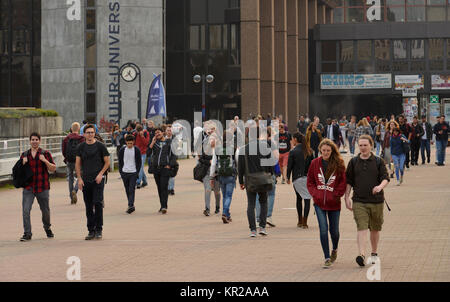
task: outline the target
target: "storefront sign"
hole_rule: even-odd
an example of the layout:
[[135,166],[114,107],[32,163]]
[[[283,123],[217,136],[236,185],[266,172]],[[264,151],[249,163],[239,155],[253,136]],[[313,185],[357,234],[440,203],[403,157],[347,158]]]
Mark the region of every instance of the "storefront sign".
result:
[[430,98],[430,103],[439,103],[439,95],[431,95]]
[[424,87],[424,79],[423,75],[395,75],[395,90],[403,90],[404,88],[423,89]]
[[450,75],[432,75],[431,78],[431,89],[434,90],[446,90],[450,89]]
[[411,88],[404,88],[402,91],[402,96],[405,97],[416,97],[417,95],[417,89]]
[[321,74],[321,89],[384,89],[388,89],[392,87],[392,81],[391,74]]

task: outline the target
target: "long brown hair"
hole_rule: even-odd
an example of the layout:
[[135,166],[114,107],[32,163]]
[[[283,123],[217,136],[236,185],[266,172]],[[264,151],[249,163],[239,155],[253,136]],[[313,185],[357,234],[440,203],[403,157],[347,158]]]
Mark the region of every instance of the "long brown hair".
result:
[[[305,144],[309,149],[310,147],[310,143],[312,132],[313,122],[312,124],[311,122],[306,131],[305,140],[306,144]],[[318,135],[319,139],[319,141],[322,141],[322,136],[320,131],[316,126],[316,130],[315,130]]]
[[293,136],[293,140],[294,138],[297,142],[301,144],[301,147],[304,155],[304,159],[308,158],[307,157],[312,155],[312,151],[310,147],[306,143],[305,137],[302,133],[298,132],[296,132]]
[[335,143],[329,139],[323,139],[319,145],[319,151],[321,150],[322,146],[326,145],[330,147],[332,151],[328,164],[327,170],[325,176],[326,180],[327,179],[335,172],[339,173],[345,171],[345,164],[343,159]]

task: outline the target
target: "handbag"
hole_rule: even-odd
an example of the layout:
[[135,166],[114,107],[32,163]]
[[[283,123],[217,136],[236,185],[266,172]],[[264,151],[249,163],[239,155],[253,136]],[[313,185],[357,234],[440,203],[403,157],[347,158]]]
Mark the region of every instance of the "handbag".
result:
[[199,161],[193,170],[193,176],[194,180],[196,180],[200,182],[203,182],[204,177],[207,175],[209,168],[210,167],[206,165]]
[[[245,155],[245,184],[248,191],[253,193],[266,192],[270,192],[273,188],[273,183],[272,176],[270,173],[262,171],[259,172],[249,173],[248,162],[248,154],[244,149]],[[257,152],[259,155],[258,146],[258,142],[257,145]]]

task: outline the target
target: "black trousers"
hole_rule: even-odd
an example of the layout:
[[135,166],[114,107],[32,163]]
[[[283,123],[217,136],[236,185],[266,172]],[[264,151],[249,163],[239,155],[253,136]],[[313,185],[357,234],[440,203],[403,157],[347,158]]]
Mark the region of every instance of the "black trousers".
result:
[[256,231],[256,219],[255,215],[256,201],[256,196],[259,196],[260,209],[260,213],[259,217],[260,221],[259,224],[261,228],[265,228],[266,225],[268,206],[267,202],[268,198],[268,192],[262,192],[254,193],[247,190],[247,194],[248,204],[247,213],[250,231]]
[[85,182],[83,189],[83,195],[86,208],[87,223],[87,227],[89,232],[102,231],[103,225],[103,196],[104,190],[105,180],[104,177],[102,181],[99,185],[95,182]]
[[421,143],[420,140],[414,139],[416,140],[411,140],[411,162],[417,163],[419,159],[419,155],[420,147]]
[[128,201],[128,207],[134,207],[135,197],[136,184],[138,176],[138,174],[136,173],[122,173],[121,175],[124,185]]
[[302,200],[303,200],[299,193],[294,189],[297,199],[296,205],[298,216],[299,221],[301,221],[302,216],[303,217],[307,218],[309,214],[310,208],[310,199],[306,199],[304,200],[305,204],[304,211],[304,215],[303,213]]
[[154,174],[155,184],[156,182],[159,197],[161,206],[161,209],[168,209],[168,186],[169,178],[170,178],[168,169],[164,168],[160,168],[162,169],[157,169]]

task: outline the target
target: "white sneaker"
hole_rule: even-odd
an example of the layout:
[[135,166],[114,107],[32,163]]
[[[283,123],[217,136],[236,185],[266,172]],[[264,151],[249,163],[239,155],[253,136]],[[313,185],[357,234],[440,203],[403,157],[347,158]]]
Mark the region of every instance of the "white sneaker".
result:
[[400,186],[401,184],[399,180],[398,180],[397,179],[397,184],[395,185]]
[[257,236],[257,232],[255,231],[251,231],[250,237],[256,237]]
[[259,233],[259,234],[264,236],[268,235],[268,234],[265,229],[266,228],[260,228]]
[[275,227],[275,225],[272,221],[272,217],[268,217],[266,223],[267,221],[267,225],[269,225],[271,227]]

